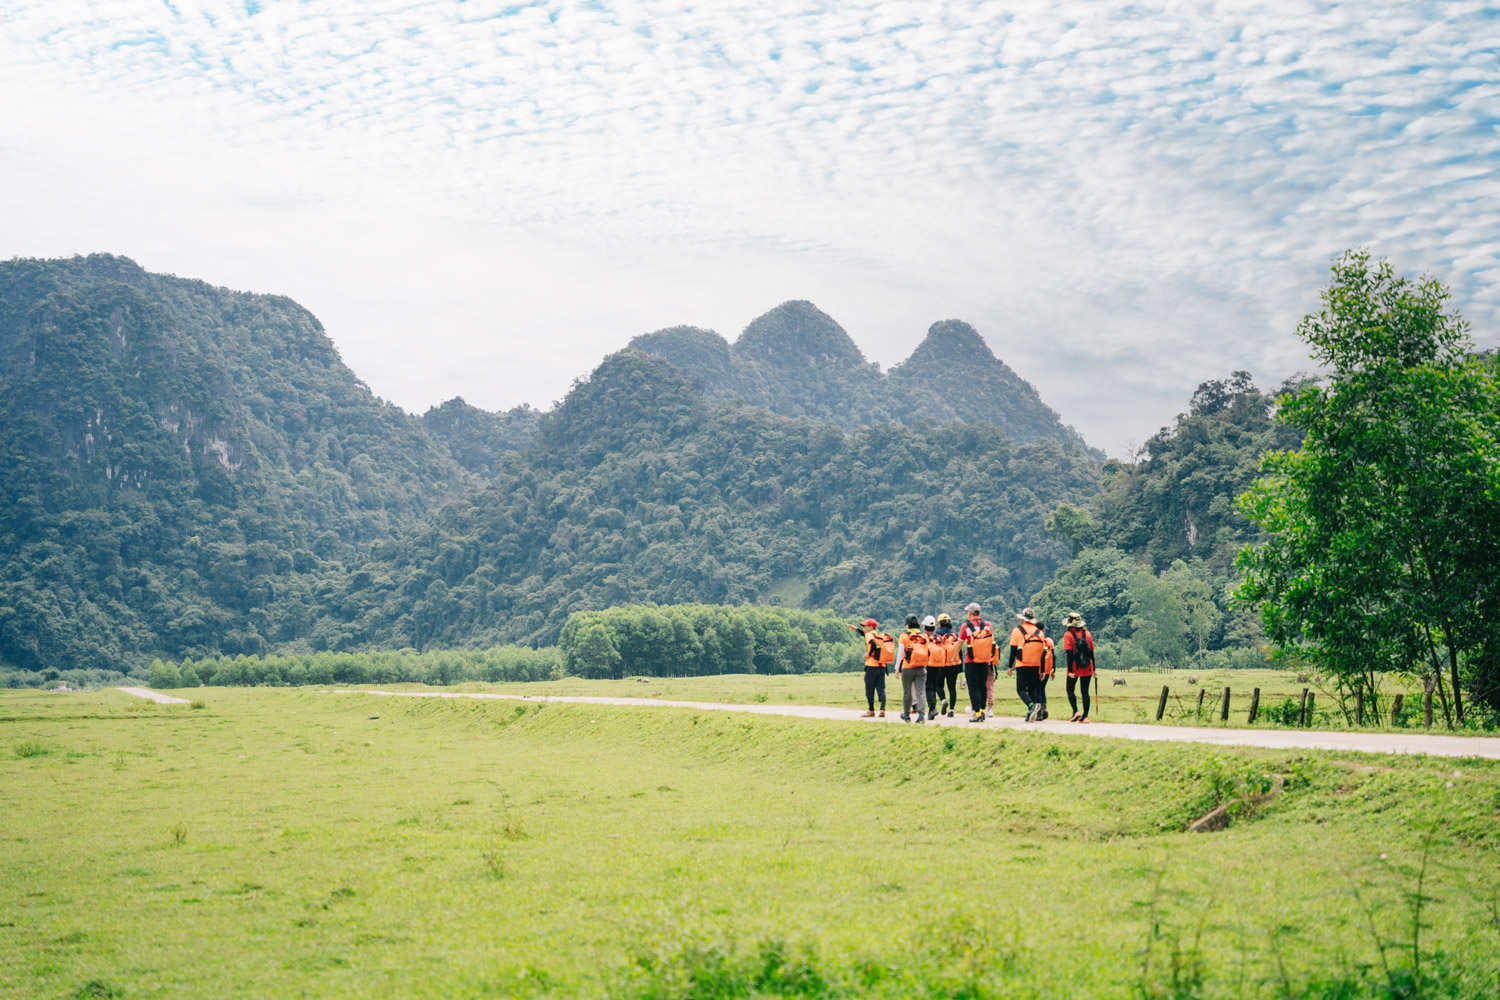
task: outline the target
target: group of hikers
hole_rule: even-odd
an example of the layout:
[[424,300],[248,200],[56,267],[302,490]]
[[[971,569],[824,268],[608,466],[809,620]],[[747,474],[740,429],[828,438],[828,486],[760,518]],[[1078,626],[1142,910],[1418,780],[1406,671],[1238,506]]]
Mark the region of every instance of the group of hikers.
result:
[[[865,691],[868,707],[863,717],[876,717],[886,715],[885,677],[893,667],[902,684],[902,720],[923,723],[929,718],[953,717],[958,703],[958,679],[963,674],[971,706],[970,722],[982,722],[993,714],[995,681],[1002,653],[993,624],[982,618],[980,604],[970,603],[963,624],[956,630],[947,612],[920,621],[915,613],[906,617],[905,630],[896,636],[878,631],[878,622],[870,618],[849,627],[865,638]],[[1017,693],[1026,709],[1026,722],[1048,719],[1046,685],[1055,672],[1056,646],[1030,607],[1019,612],[1008,642],[1007,674],[1015,677]],[[1090,685],[1095,673],[1094,641],[1079,613],[1067,613],[1062,641],[1067,679],[1067,695],[1073,714],[1071,721],[1087,723],[1091,705]]]

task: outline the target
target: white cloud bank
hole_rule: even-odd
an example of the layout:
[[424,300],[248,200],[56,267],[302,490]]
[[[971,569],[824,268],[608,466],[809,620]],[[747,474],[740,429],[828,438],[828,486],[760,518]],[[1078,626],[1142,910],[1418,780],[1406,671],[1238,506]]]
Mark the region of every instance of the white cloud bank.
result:
[[1483,3],[1240,4],[1032,3],[531,3],[377,0],[267,3],[13,0],[0,9],[0,256],[116,251],[158,269],[297,298],[320,316],[352,366],[378,392],[416,411],[457,393],[485,407],[548,402],[634,333],[685,321],[735,335],[752,316],[787,298],[809,298],[834,314],[877,361],[898,362],[937,318],[965,317],[1088,438],[1117,454],[1172,418],[1197,382],[1244,366],[1270,382],[1308,364],[1292,333],[1340,249],[1359,244],[1447,282],[1484,343],[1500,326],[1500,18]]

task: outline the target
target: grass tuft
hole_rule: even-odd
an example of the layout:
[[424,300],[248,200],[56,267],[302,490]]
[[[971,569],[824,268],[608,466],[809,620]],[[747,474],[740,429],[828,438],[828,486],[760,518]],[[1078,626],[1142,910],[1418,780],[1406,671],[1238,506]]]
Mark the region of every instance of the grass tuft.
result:
[[38,741],[28,740],[16,744],[13,749],[16,758],[29,758],[48,754],[48,749]]

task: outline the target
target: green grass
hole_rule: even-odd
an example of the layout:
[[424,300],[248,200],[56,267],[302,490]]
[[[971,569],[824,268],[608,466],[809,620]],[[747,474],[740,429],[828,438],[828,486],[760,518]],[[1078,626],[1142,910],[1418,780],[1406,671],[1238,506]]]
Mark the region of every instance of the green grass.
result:
[[[1500,983],[1500,766],[1490,762],[1243,750],[672,711],[323,694],[307,689],[199,689],[205,709],[126,701],[114,691],[76,695],[0,692],[0,997],[928,996],[1187,997],[1377,996],[1411,966],[1408,907],[1431,824],[1441,819],[1430,854],[1419,953],[1425,996],[1493,997]],[[1183,827],[1224,796],[1240,805],[1227,832],[1190,836]],[[1262,780],[1286,786],[1269,804],[1249,804]],[[1370,927],[1391,944],[1386,978]],[[45,755],[16,756],[25,741],[48,747]]]

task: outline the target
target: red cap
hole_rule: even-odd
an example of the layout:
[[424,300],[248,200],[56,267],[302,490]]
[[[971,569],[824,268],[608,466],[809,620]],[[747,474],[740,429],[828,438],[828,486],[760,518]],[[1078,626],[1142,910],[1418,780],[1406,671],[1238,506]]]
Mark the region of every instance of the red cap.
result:
[[873,628],[878,627],[878,623],[873,619],[867,619],[862,623],[865,628]]

